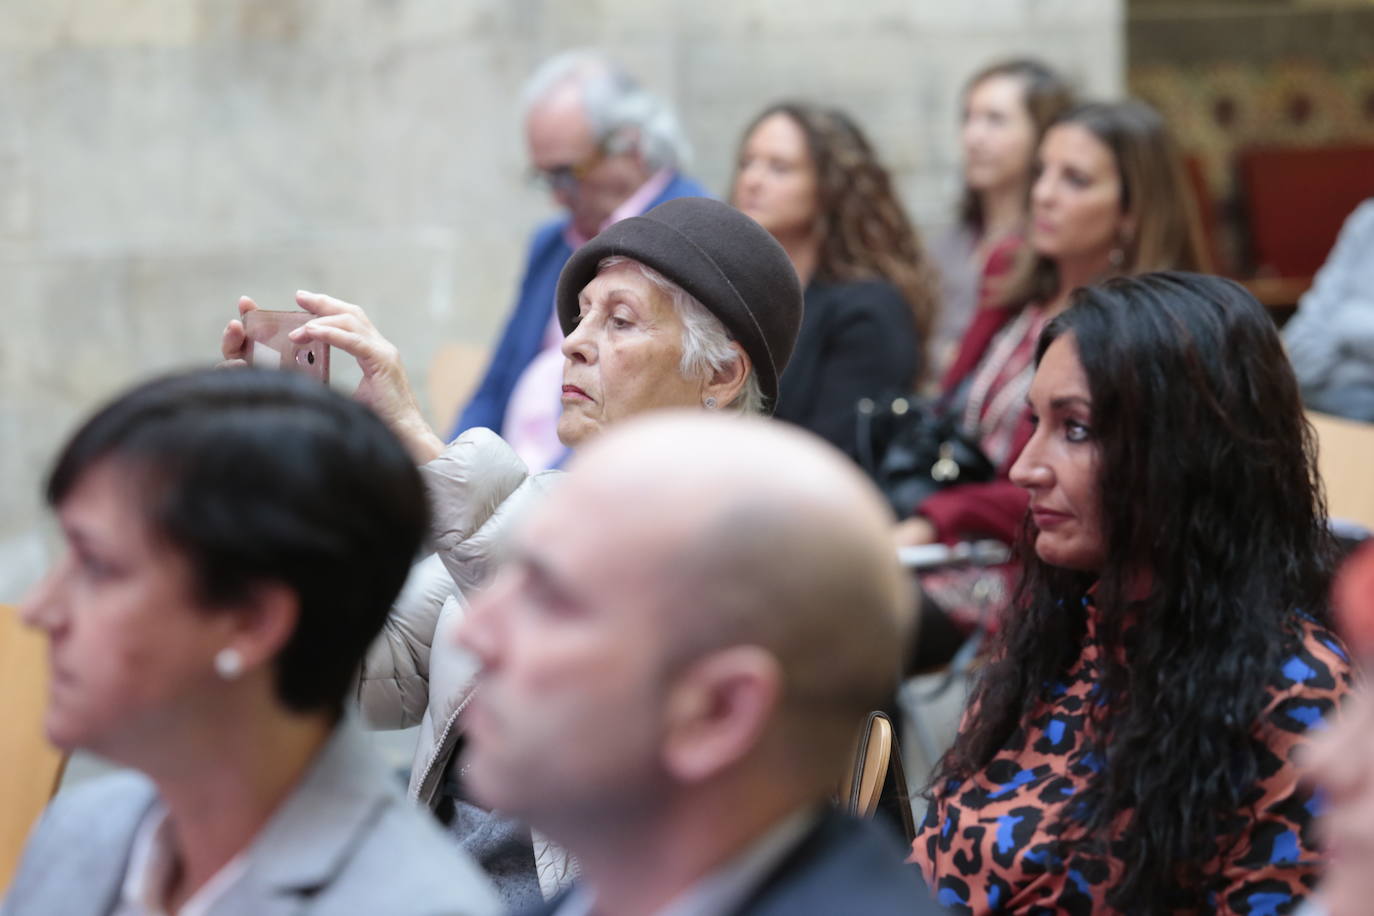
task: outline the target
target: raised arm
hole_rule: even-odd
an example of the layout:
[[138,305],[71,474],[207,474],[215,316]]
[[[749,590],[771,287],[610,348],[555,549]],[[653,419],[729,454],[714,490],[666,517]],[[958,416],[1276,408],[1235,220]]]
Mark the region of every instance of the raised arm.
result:
[[[373,409],[389,426],[421,466],[443,453],[444,444],[425,421],[401,362],[398,349],[380,333],[361,307],[327,295],[298,290],[295,301],[299,306],[316,317],[289,335],[296,344],[319,341],[348,353],[358,362],[363,377],[354,393],[355,398]],[[226,327],[221,340],[222,366],[244,365],[246,340],[242,320],[232,320]],[[258,306],[250,297],[241,297],[238,306],[241,317]]]

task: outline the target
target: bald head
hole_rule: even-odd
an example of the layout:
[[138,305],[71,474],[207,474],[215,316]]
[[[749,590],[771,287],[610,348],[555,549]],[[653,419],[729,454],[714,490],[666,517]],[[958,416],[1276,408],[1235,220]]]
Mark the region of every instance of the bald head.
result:
[[902,649],[914,618],[910,585],[896,560],[890,539],[891,515],[880,495],[843,455],[811,435],[781,423],[696,412],[668,412],[621,425],[589,445],[575,459],[564,491],[620,493],[617,521],[645,538],[670,534],[660,555],[642,555],[644,572],[660,583],[659,623],[671,635],[671,660],[680,664],[718,647],[746,643],[762,646],[778,657],[785,674],[784,706],[805,708],[808,719],[831,710],[846,719],[884,704],[895,690]]
[[554,834],[615,833],[627,821],[671,812],[736,811],[741,804],[763,819],[824,799],[836,782],[864,713],[891,699],[911,614],[910,590],[887,537],[892,518],[878,495],[842,455],[812,436],[778,422],[694,412],[649,414],[612,427],[578,453],[568,474],[522,524],[499,576],[473,601],[458,637],[483,665],[483,683],[467,707],[467,780],[475,798]]

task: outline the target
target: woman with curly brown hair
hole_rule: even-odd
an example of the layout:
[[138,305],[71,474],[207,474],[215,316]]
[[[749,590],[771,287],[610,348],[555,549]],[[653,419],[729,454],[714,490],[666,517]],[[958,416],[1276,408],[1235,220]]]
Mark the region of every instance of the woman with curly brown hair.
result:
[[731,195],[731,203],[764,226],[786,250],[805,288],[805,315],[791,362],[782,377],[774,415],[814,431],[851,455],[856,456],[855,405],[862,399],[909,391],[921,375],[925,343],[937,315],[934,277],[917,234],[897,198],[890,179],[861,130],[844,112],[804,103],[783,103],[770,106],[752,122],[742,143]]

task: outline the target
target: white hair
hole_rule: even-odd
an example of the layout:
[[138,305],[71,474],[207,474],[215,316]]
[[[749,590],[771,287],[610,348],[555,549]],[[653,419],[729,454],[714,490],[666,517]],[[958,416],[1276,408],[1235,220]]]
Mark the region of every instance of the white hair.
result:
[[[741,357],[732,343],[733,339],[721,321],[696,298],[659,272],[630,257],[613,255],[598,262],[597,272],[621,265],[631,266],[653,284],[667,294],[683,324],[682,351],[679,369],[684,378],[706,379]],[[744,386],[733,402],[726,406],[747,414],[763,413],[765,399],[757,376],[751,365]]]
[[623,69],[602,55],[585,49],[562,52],[545,61],[527,81],[522,91],[522,117],[527,118],[531,110],[556,90],[572,84],[579,90],[586,115],[598,143],[607,144],[606,151],[615,155],[636,148],[649,169],[682,168],[690,157],[690,148],[674,111],[666,102],[645,89]]

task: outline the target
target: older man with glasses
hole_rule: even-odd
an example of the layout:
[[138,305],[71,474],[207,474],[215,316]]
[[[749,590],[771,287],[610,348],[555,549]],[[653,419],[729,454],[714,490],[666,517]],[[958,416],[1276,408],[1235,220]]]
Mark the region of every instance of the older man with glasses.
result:
[[528,82],[522,94],[532,179],[546,188],[566,214],[540,226],[534,233],[515,305],[478,390],[457,419],[454,436],[471,427],[489,427],[507,440],[534,471],[560,464],[567,453],[555,434],[560,407],[563,335],[553,308],[557,277],[572,252],[613,222],[642,213],[671,198],[709,195],[702,187],[678,172],[688,150],[673,110],[608,60],[585,51],[561,53],[541,66]]

